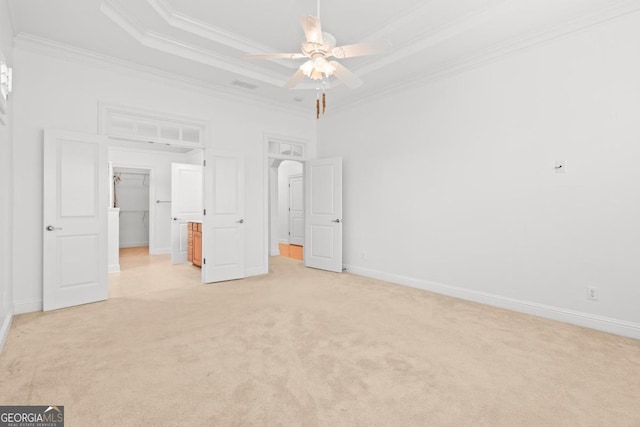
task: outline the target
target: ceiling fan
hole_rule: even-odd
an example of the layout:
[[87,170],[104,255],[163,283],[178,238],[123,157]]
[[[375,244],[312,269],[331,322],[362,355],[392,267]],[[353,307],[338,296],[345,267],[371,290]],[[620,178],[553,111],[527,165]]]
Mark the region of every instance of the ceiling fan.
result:
[[[301,21],[306,40],[301,44],[301,53],[271,53],[250,55],[246,57],[253,59],[296,59],[309,58],[299,68],[296,72],[283,86],[292,90],[305,76],[313,80],[322,81],[323,85],[323,114],[326,106],[324,84],[329,77],[333,76],[351,88],[357,88],[362,84],[362,80],[356,75],[337,61],[329,58],[340,59],[385,53],[392,45],[387,41],[369,42],[340,46],[336,46],[336,40],[334,36],[326,32],[322,32],[320,20],[320,1],[318,0],[317,9],[317,16],[302,16]],[[316,103],[319,117],[319,95]]]

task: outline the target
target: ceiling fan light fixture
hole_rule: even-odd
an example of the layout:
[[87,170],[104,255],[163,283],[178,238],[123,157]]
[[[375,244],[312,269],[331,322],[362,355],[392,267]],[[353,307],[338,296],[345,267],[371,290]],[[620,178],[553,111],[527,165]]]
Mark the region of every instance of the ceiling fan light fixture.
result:
[[318,56],[313,59],[308,60],[303,64],[299,68],[305,76],[313,80],[322,80],[325,76],[327,77],[331,76],[336,69],[336,67],[328,61],[322,56]]
[[305,76],[310,77],[314,68],[314,64],[313,60],[308,60],[299,67],[299,68],[303,73]]

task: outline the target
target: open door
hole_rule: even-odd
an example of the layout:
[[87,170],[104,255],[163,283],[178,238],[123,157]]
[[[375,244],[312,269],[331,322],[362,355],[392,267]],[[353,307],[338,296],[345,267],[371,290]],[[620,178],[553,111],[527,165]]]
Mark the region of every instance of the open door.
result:
[[293,245],[304,246],[304,184],[303,175],[292,175],[289,179],[289,243]]
[[205,196],[205,212],[203,228],[203,282],[210,283],[243,278],[245,274],[244,268],[245,248],[244,237],[245,233],[244,206],[244,158],[242,154],[218,152],[207,150],[206,157],[205,178],[211,189]]
[[107,247],[107,214],[109,195],[107,140],[96,135],[62,131],[44,131],[43,186],[43,307],[45,311],[104,300],[108,298]]
[[171,231],[172,239],[172,252],[171,256],[172,264],[179,264],[187,261],[188,234],[187,225],[188,221],[201,221],[203,213],[203,175],[202,166],[190,164],[172,163],[171,188],[171,205],[172,227]]
[[337,272],[342,272],[342,158],[332,158],[308,161],[305,165],[305,225],[304,266]]

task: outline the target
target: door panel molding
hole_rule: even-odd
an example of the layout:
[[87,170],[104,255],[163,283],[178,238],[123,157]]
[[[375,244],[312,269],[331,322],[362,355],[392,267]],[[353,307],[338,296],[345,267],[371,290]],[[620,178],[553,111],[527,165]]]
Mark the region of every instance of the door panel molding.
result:
[[305,166],[305,233],[304,266],[342,273],[342,234],[343,230],[342,213],[342,158],[330,158],[308,161]]
[[108,298],[107,217],[109,194],[107,139],[96,135],[54,130],[44,130],[43,165],[43,307],[45,311],[104,300]]

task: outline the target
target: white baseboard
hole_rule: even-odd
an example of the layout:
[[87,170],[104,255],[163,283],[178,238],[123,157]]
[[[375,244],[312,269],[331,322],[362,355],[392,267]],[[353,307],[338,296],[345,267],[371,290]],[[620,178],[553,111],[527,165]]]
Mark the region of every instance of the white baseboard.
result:
[[120,250],[121,249],[123,248],[127,248],[142,247],[149,246],[149,243],[147,242],[136,242],[122,243],[122,241],[119,245]]
[[39,301],[30,301],[14,302],[14,315],[34,312],[43,311],[43,303],[40,299]]
[[637,339],[640,339],[640,324],[547,305],[525,301],[493,294],[452,286],[427,281],[346,264],[347,271],[354,274],[424,290],[457,298],[502,308],[554,320]]
[[279,248],[275,249],[272,248],[270,252],[270,256],[280,256],[280,253]]
[[108,267],[108,273],[116,273],[120,272],[120,265],[119,263],[117,264],[109,264]]
[[0,354],[4,347],[5,342],[8,336],[12,323],[14,314],[11,309],[5,316],[0,327]]

